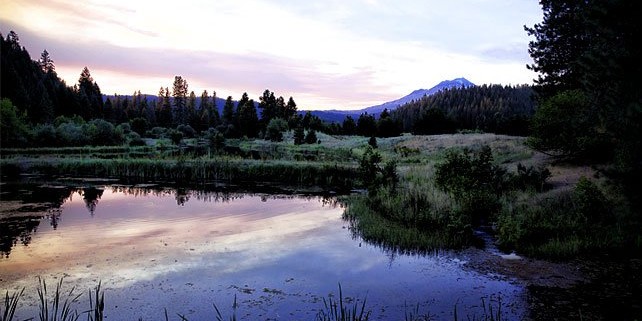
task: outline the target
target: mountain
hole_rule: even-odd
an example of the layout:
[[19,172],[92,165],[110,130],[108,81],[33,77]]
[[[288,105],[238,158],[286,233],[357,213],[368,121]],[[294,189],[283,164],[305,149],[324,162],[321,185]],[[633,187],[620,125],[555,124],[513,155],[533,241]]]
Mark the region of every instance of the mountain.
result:
[[421,99],[425,96],[434,94],[442,90],[453,88],[460,88],[474,86],[473,83],[464,78],[457,78],[452,80],[446,80],[429,89],[418,89],[403,97],[395,100],[378,105],[365,108],[360,111],[362,112],[367,112],[370,114],[380,114],[384,109],[393,110],[407,103]]
[[344,111],[340,110],[315,111],[311,111],[312,115],[318,116],[322,121],[331,122],[342,122],[348,114],[356,120],[362,113],[374,114],[376,116],[386,109],[390,111],[410,102],[419,100],[425,96],[432,95],[442,90],[453,88],[462,88],[475,86],[475,84],[462,77],[451,80],[445,80],[429,89],[418,89],[405,96],[395,100],[357,110]]

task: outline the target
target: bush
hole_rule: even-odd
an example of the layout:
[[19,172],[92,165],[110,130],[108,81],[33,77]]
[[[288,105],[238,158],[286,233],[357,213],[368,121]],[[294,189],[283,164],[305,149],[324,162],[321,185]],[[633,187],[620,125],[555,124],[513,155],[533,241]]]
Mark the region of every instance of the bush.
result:
[[184,137],[189,138],[193,138],[196,136],[196,132],[194,128],[193,128],[189,125],[178,125],[176,129],[178,131],[182,133]]
[[122,144],[125,138],[118,132],[116,130],[113,124],[102,119],[94,119],[88,123],[84,127],[90,140],[93,145],[115,145]]
[[396,170],[396,163],[393,161],[386,162],[383,167],[379,166],[382,159],[380,154],[372,148],[368,146],[360,161],[360,170],[363,184],[368,190],[370,194],[380,187],[391,187],[393,191],[394,191],[399,180]]
[[266,128],[265,139],[275,142],[279,142],[283,140],[283,133],[288,129],[288,125],[286,121],[280,118],[271,119]]
[[182,141],[183,137],[183,133],[177,130],[170,130],[169,135],[169,137],[173,144],[178,145]]
[[444,191],[451,194],[459,205],[462,216],[470,216],[473,222],[479,223],[487,220],[500,209],[499,197],[505,191],[507,184],[506,170],[493,164],[493,157],[490,147],[484,145],[479,152],[472,154],[469,150],[465,150],[461,153],[451,152],[446,155],[446,162],[436,165],[436,174],[435,179],[436,185]]
[[5,98],[0,103],[0,143],[3,147],[24,146],[29,139],[28,134],[29,134],[26,122],[26,114],[19,113],[17,109],[10,100]]
[[528,167],[528,168],[523,165],[520,162],[517,166],[517,174],[512,176],[510,179],[511,180],[511,184],[514,189],[527,190],[531,189],[535,191],[540,192],[544,191],[546,187],[546,181],[551,175],[550,171],[546,168],[536,168],[532,166]]
[[147,128],[149,127],[149,123],[146,118],[139,117],[135,118],[130,121],[131,129],[133,131],[137,133],[141,136],[146,134]]
[[154,127],[150,130],[146,131],[145,136],[153,138],[157,138],[157,139],[166,137],[168,132],[168,129],[164,127]]
[[60,141],[60,144],[64,146],[83,146],[89,143],[89,138],[86,134],[81,125],[76,124],[68,122],[60,124],[56,129],[56,135]]
[[33,142],[35,146],[44,147],[42,146],[52,147],[58,145],[58,139],[56,134],[56,130],[53,125],[49,124],[40,124],[35,127],[33,131]]
[[217,130],[212,128],[209,128],[205,133],[205,137],[208,141],[210,147],[217,149],[223,148],[225,145],[225,139],[224,135]]
[[304,143],[305,141],[305,137],[304,128],[301,126],[299,126],[294,129],[294,135],[293,133],[294,139],[294,144],[296,145],[300,145]]
[[127,135],[127,144],[130,146],[145,146],[146,144],[146,142],[142,139],[140,135],[134,131],[131,132],[131,133]]
[[613,210],[614,206],[596,184],[585,178],[581,178],[573,190],[562,191],[522,201],[515,204],[505,206],[498,220],[499,242],[502,247],[514,249],[529,255],[562,258],[570,257],[582,254],[593,254],[597,251],[607,251],[622,244],[624,239],[621,228],[617,226]]
[[317,143],[317,138],[316,131],[312,129],[309,129],[305,137],[305,143],[308,144],[313,144]]

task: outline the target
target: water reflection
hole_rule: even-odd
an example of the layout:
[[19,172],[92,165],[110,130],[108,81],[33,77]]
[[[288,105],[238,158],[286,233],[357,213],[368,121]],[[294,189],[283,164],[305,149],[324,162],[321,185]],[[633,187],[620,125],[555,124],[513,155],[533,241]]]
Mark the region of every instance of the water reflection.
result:
[[[237,294],[245,319],[314,319],[314,311],[321,307],[321,298],[335,291],[338,282],[354,297],[368,297],[369,304],[381,319],[402,319],[406,302],[420,303],[439,319],[447,319],[455,303],[463,309],[478,307],[480,297],[502,292],[511,316],[522,315],[519,300],[524,288],[461,269],[461,262],[446,256],[409,256],[393,251],[386,253],[379,248],[352,237],[333,197],[245,193],[228,188],[215,190],[197,190],[159,186],[131,186],[121,185],[64,187],[48,185],[11,185],[12,192],[1,196],[0,227],[13,233],[7,242],[3,234],[3,254],[9,258],[0,260],[2,271],[0,286],[7,289],[32,288],[36,275],[50,278],[64,276],[71,286],[86,290],[100,280],[108,286],[109,308],[106,313],[121,319],[163,319],[157,312],[167,308],[172,312],[187,313],[190,320],[210,319],[211,303],[224,304]],[[25,307],[18,320],[38,314]],[[27,199],[48,198],[48,202],[29,203]],[[29,292],[27,301],[37,302],[37,294]],[[16,235],[16,221],[26,226]]]
[[[197,190],[180,187],[168,187],[157,185],[146,185],[132,186],[115,184],[110,186],[67,186],[60,183],[53,184],[21,183],[16,182],[3,184],[0,200],[0,253],[3,257],[9,258],[12,248],[19,243],[27,247],[31,242],[33,234],[37,232],[41,222],[45,221],[54,230],[60,229],[63,219],[63,205],[75,197],[82,197],[83,202],[90,217],[94,217],[102,197],[107,189],[111,195],[120,194],[124,196],[145,197],[152,196],[156,197],[173,196],[177,206],[184,207],[191,199],[204,202],[227,203],[233,200],[241,199],[247,195],[254,196],[250,193],[225,190]],[[260,194],[261,201],[265,202],[269,199],[294,197],[296,196]],[[323,198],[323,203],[336,205],[336,201],[331,201],[331,198]],[[316,196],[309,195],[308,200]]]
[[82,196],[87,208],[89,211],[91,216],[93,216],[97,205],[100,198],[103,194],[104,190],[94,187],[87,187],[89,188],[84,188],[79,192]]

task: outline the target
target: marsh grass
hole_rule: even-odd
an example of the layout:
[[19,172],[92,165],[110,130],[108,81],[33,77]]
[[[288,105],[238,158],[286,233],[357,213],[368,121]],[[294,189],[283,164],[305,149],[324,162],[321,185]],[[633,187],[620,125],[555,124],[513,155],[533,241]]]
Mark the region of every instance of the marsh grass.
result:
[[338,285],[339,291],[339,297],[337,301],[330,295],[327,300],[323,298],[324,309],[318,312],[316,319],[318,321],[365,321],[369,320],[371,314],[371,310],[366,310],[367,298],[364,298],[360,305],[358,302],[360,300],[355,300],[354,303],[349,303],[344,300],[341,284]]
[[[472,321],[499,321],[504,320],[502,312],[501,296],[497,296],[496,300],[492,295],[486,303],[486,298],[482,297],[481,302],[482,311],[480,315],[467,315],[465,320]],[[457,305],[455,305],[453,312],[453,317],[455,321],[459,321]]]
[[72,310],[72,306],[77,303],[82,294],[74,294],[75,287],[73,287],[65,294],[62,289],[63,282],[63,278],[60,278],[53,293],[53,297],[50,301],[47,285],[45,280],[39,277],[39,286],[37,290],[39,301],[39,306],[40,310],[39,315],[39,320],[44,321],[74,321],[79,319],[80,315],[76,310]]
[[18,303],[23,294],[25,289],[23,288],[22,290],[15,292],[11,295],[9,295],[9,291],[6,291],[5,296],[4,304],[4,308],[0,310],[0,321],[9,321],[13,320]]
[[217,305],[214,302],[213,306],[215,310],[216,314],[216,320],[219,321],[223,321],[227,320],[232,321],[236,321],[237,319],[237,309],[238,311],[237,297],[238,296],[234,295],[234,300],[232,306],[232,315],[228,318],[224,318],[223,315]]
[[114,178],[138,181],[160,181],[189,182],[195,184],[217,181],[238,183],[247,182],[272,182],[308,186],[318,186],[339,189],[351,189],[355,182],[353,178],[357,176],[356,166],[346,164],[319,162],[265,161],[231,159],[224,157],[208,159],[194,159],[180,158],[175,160],[171,159],[98,159],[52,158],[39,159],[29,158],[20,158],[4,159],[0,161],[1,171],[36,173],[48,176],[68,176]]
[[100,290],[102,282],[100,281],[96,288],[95,288],[93,292],[90,289],[89,294],[90,311],[87,311],[89,321],[103,321],[104,317],[104,307],[105,309],[104,292]]

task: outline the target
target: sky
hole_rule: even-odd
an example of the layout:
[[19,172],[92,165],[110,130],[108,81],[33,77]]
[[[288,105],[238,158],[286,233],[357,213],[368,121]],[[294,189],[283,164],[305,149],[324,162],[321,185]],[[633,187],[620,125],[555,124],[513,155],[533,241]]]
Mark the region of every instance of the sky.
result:
[[256,100],[266,88],[285,98],[294,97],[299,109],[359,109],[399,98],[417,89],[431,87],[444,80],[464,77],[476,84],[531,84],[536,75],[525,67],[532,61],[528,54],[528,38],[523,25],[531,26],[542,21],[542,12],[536,0],[327,0],[311,1],[289,0],[191,0],[171,1],[117,0],[113,1],[41,0],[1,0],[0,5],[0,31],[5,36],[12,29],[35,60],[45,48],[54,61],[58,75],[70,85],[77,83],[81,71],[86,65],[104,94],[131,94],[138,90],[146,94],[157,94],[161,86],[171,88],[176,75],[182,76],[198,97],[205,90],[224,98],[231,95],[236,101],[244,92]]

